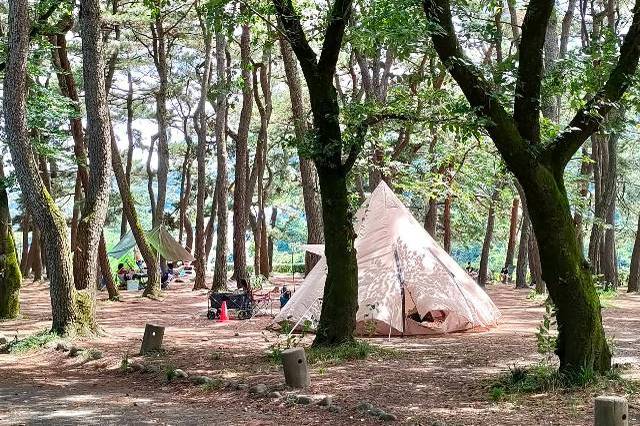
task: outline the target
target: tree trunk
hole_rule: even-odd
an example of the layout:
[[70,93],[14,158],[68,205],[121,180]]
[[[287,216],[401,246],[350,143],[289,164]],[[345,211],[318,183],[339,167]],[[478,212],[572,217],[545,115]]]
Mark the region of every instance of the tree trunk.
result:
[[77,244],[73,259],[74,280],[77,290],[87,290],[90,297],[94,297],[94,284],[97,279],[97,270],[98,248],[107,212],[111,182],[110,175],[110,120],[107,106],[102,48],[101,28],[102,24],[99,0],[81,0],[80,13],[80,21],[82,40],[83,75],[87,116],[86,145],[90,165],[88,184],[86,189],[81,218],[78,225]]
[[430,196],[428,201],[427,212],[425,216],[425,221],[424,226],[427,231],[433,237],[431,238],[437,239],[436,228],[437,228],[438,206],[437,200],[434,196]]
[[[268,249],[267,247],[268,252],[269,272],[271,273],[273,270],[273,257],[274,245],[273,236],[269,234],[268,239]],[[270,221],[270,229],[274,229],[276,225],[278,211],[277,207],[272,207],[272,211]]]
[[[221,90],[217,94],[215,104],[216,117],[215,122],[216,153],[217,161],[216,193],[214,201],[217,205],[217,233],[216,256],[212,290],[219,290],[227,287],[227,279],[226,261],[227,255],[227,231],[228,211],[227,200],[228,196],[227,177],[226,117],[227,105],[227,94]],[[221,17],[216,16],[216,46],[215,50],[216,60],[216,83],[221,86],[225,84],[226,59],[225,54],[227,44],[224,31],[221,25]]]
[[[155,211],[153,217],[153,224],[154,228],[163,224],[169,164],[168,129],[167,96],[169,84],[168,79],[168,70],[167,55],[168,51],[166,39],[166,34],[164,26],[164,13],[158,13],[152,25],[154,52],[154,61],[159,79],[158,91],[156,93],[156,116],[158,128],[158,140],[157,155],[158,159],[157,176],[157,196],[155,206]],[[158,0],[153,1],[160,7],[162,3]]]
[[355,237],[353,226],[353,219],[348,200],[347,180],[344,174],[333,169],[318,167],[318,173],[322,195],[322,206],[325,242],[325,253],[328,269],[323,298],[320,320],[313,345],[317,346],[326,345],[335,345],[352,340],[355,326],[355,317],[358,306],[358,289],[356,251],[353,244]]
[[152,218],[152,225],[155,229],[156,205],[156,198],[153,187],[154,175],[151,166],[152,158],[154,150],[155,142],[157,138],[157,134],[151,137],[148,150],[146,166],[147,178],[147,189],[149,197],[149,201],[150,211]]
[[518,255],[516,269],[516,288],[527,288],[527,273],[529,264],[528,259],[529,248],[528,247],[528,242],[531,234],[530,227],[530,218],[523,198],[521,228],[521,230],[518,251]]
[[490,252],[495,220],[495,205],[499,199],[500,191],[496,188],[493,193],[491,199],[487,219],[486,230],[482,248],[478,278],[478,284],[484,288],[487,282],[489,273],[488,269]]
[[119,299],[119,292],[115,283],[113,275],[111,271],[106,248],[106,244],[103,236],[100,240],[98,250],[99,248],[99,259],[98,257],[101,272],[107,289],[109,300],[116,301]]
[[[320,201],[316,170],[312,161],[304,157],[298,148],[303,197],[307,228],[307,244],[322,244],[324,240],[322,218],[320,207]],[[296,140],[300,143],[296,146],[301,146],[307,131],[306,115],[303,100],[301,83],[296,63],[288,41],[282,35],[279,39],[284,68],[289,89]],[[311,271],[320,257],[312,253],[305,252],[305,269],[306,273]]]
[[510,219],[509,238],[507,246],[507,250],[506,255],[504,266],[510,270],[513,268],[514,263],[515,249],[517,234],[517,230],[519,207],[519,197],[514,197],[512,204]]
[[443,212],[443,248],[449,255],[451,252],[451,210],[452,198],[451,194],[447,194],[444,205]]
[[205,232],[206,236],[205,243],[205,255],[208,263],[209,258],[211,249],[213,245],[214,228],[216,215],[217,215],[217,201],[215,197],[217,193],[217,189],[214,184],[214,190],[213,192],[214,196],[212,200],[210,213],[209,218]]
[[631,258],[630,265],[630,269],[628,285],[627,292],[636,292],[640,291],[640,216],[639,214],[638,224],[635,237],[635,241]]
[[245,241],[247,221],[247,214],[248,178],[249,174],[248,165],[248,141],[253,104],[252,76],[251,71],[251,53],[250,28],[248,23],[243,23],[240,41],[240,62],[242,83],[242,106],[236,141],[234,198],[233,209],[233,263],[234,267],[233,276],[236,280],[247,278],[246,267],[246,248]]
[[29,251],[29,256],[28,256],[30,268],[33,274],[33,280],[38,281],[42,280],[43,267],[42,262],[42,256],[41,235],[40,228],[36,225],[33,230],[32,235],[32,240]]
[[[5,130],[17,178],[35,221],[42,229],[47,255],[47,269],[50,282],[50,291],[52,307],[52,331],[61,334],[74,334],[85,330],[83,306],[83,299],[74,287],[70,245],[67,235],[67,228],[65,220],[43,183],[29,138],[26,117],[26,71],[29,48],[29,31],[31,27],[28,2],[24,0],[16,0],[9,4],[7,56],[7,64],[4,82],[3,103],[5,118]],[[91,317],[89,323],[93,322]]]
[[204,66],[200,82],[201,87],[199,103],[196,111],[194,115],[194,125],[197,135],[197,145],[196,149],[197,159],[197,168],[198,172],[197,179],[196,223],[195,236],[195,278],[193,290],[208,289],[205,280],[206,269],[205,242],[205,225],[204,227],[206,184],[206,157],[207,139],[206,140],[207,129],[206,100],[209,89],[209,79],[211,68],[211,45],[212,37],[201,17],[201,26],[203,34],[205,49],[204,56],[205,54]]
[[[126,104],[127,116],[127,138],[128,142],[127,157],[125,172],[126,182],[130,187],[131,181],[131,174],[133,159],[134,144],[133,125],[134,114],[133,107],[133,84],[131,72],[129,69],[127,72],[128,87]],[[120,237],[122,238],[127,232],[127,217],[123,209],[121,220]]]
[[[22,278],[18,261],[11,224],[8,196],[4,184],[0,188],[0,319],[13,319],[17,318],[20,312],[20,290]],[[2,161],[0,157],[0,178],[4,181],[5,178]]]
[[71,247],[72,251],[75,251],[77,244],[77,236],[78,224],[81,214],[81,206],[83,199],[83,195],[82,186],[80,178],[79,173],[76,173],[76,179],[74,193],[74,202],[72,214],[70,234],[70,239]]
[[22,276],[25,277],[29,274],[30,270],[29,255],[29,234],[31,227],[29,215],[28,210],[23,206],[22,215],[21,225],[22,237],[22,250],[20,266]]
[[146,237],[138,218],[134,200],[131,194],[129,186],[115,140],[111,130],[111,160],[124,210],[127,217],[128,223],[136,242],[137,246],[146,265],[148,278],[146,287],[143,295],[149,297],[155,297],[159,295],[160,291],[160,276],[155,252],[147,242]]
[[541,294],[546,294],[546,288],[542,274],[542,269],[540,260],[539,249],[536,236],[532,233],[529,237],[529,264],[531,275],[532,281],[535,285],[535,289],[536,293]]

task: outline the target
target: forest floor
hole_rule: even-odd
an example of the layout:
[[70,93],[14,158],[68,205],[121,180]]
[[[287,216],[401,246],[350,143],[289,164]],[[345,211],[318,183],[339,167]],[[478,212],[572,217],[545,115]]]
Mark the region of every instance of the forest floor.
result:
[[[598,390],[589,389],[511,396],[497,402],[490,397],[490,384],[511,367],[539,362],[535,332],[544,311],[541,300],[527,300],[528,290],[514,290],[512,286],[494,285],[487,290],[504,315],[501,324],[488,332],[468,332],[428,338],[368,339],[371,344],[394,349],[391,356],[370,358],[333,365],[317,364],[311,367],[311,387],[302,393],[306,395],[330,395],[337,409],[292,403],[286,398],[276,399],[252,394],[241,386],[203,388],[183,379],[168,382],[162,368],[172,365],[189,373],[222,379],[237,384],[279,386],[283,381],[282,370],[265,356],[280,337],[264,330],[271,317],[263,316],[243,321],[216,322],[206,319],[206,291],[191,291],[191,284],[174,284],[159,301],[142,299],[138,293],[123,292],[122,302],[99,301],[98,312],[104,335],[95,339],[73,342],[80,347],[102,351],[102,359],[88,361],[81,356],[70,359],[67,352],[55,350],[52,345],[20,354],[0,354],[0,424],[243,424],[247,425],[306,424],[382,424],[356,407],[366,401],[398,417],[396,423],[428,425],[518,425],[527,424],[592,425],[592,400]],[[606,303],[603,313],[608,335],[615,339],[615,362],[627,365],[625,376],[640,377],[640,296],[622,294]],[[0,323],[0,332],[11,339],[17,333],[20,338],[50,327],[50,304],[46,284],[26,282],[22,292],[23,319]],[[149,357],[138,357],[145,322],[166,326],[162,354]],[[120,366],[126,352],[130,361],[159,366],[160,371],[154,373],[122,372]],[[638,395],[626,395],[630,401],[630,424],[640,423],[640,399]]]

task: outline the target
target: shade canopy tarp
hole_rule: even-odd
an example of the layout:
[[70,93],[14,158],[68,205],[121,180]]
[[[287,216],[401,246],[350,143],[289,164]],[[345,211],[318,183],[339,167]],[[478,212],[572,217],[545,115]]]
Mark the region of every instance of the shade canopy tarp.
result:
[[[358,274],[358,310],[356,316],[356,329],[360,334],[392,335],[434,334],[492,327],[502,315],[489,297],[463,269],[441,248],[385,183],[381,182],[357,212],[355,227],[357,237],[354,243],[357,252]],[[323,256],[270,326],[275,327],[285,322],[313,329],[318,324],[327,273],[327,262]],[[309,246],[308,250],[318,254],[325,254],[319,246]]]
[[[162,257],[169,261],[195,261],[194,257],[171,236],[164,226],[159,226],[149,231],[146,231],[145,234],[147,241]],[[122,238],[108,253],[112,258],[121,258],[132,250],[136,245],[136,239],[130,229]]]

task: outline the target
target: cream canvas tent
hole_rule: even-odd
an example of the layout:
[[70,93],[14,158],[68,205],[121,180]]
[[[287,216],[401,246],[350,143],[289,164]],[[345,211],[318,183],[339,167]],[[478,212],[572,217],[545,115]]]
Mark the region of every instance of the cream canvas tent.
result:
[[[501,314],[489,297],[461,267],[440,247],[383,181],[369,197],[357,212],[355,228],[357,235],[355,242],[358,263],[359,307],[356,318],[359,334],[396,335],[438,334],[478,328],[487,328],[496,324]],[[326,259],[322,257],[274,321],[273,327],[286,322],[299,327],[304,323],[313,329],[317,324],[320,314],[327,268]],[[307,246],[307,250],[324,255],[324,246]]]

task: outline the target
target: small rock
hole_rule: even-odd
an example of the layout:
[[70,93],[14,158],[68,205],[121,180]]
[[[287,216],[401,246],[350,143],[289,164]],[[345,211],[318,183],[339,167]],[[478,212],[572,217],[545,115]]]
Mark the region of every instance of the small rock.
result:
[[60,351],[67,352],[70,350],[70,346],[65,342],[58,342],[55,348],[56,351]]
[[159,373],[160,371],[160,367],[156,365],[147,365],[144,371],[150,373]]
[[266,394],[267,390],[267,386],[264,384],[258,384],[254,386],[250,389],[250,391],[251,393],[259,395],[263,395]]
[[176,369],[174,372],[175,379],[176,378],[187,378],[188,376],[186,372],[185,372],[181,369]]
[[138,406],[137,402],[133,402],[133,406]]
[[382,412],[381,414],[377,416],[380,420],[387,421],[396,421],[398,417],[390,413]]
[[325,396],[325,397],[321,399],[318,403],[319,406],[330,407],[332,404],[332,397],[330,396]]
[[378,417],[378,418],[385,414],[387,414],[382,410],[375,407],[369,410],[368,409],[368,414],[369,414],[374,417]]
[[191,376],[190,379],[191,382],[199,385],[203,385],[209,383],[213,382],[211,381],[213,380],[208,377],[204,376]]
[[339,406],[335,405],[330,405],[328,408],[328,410],[334,413],[338,413],[343,409]]
[[281,393],[277,391],[274,391],[268,394],[269,399],[270,398],[277,399],[283,398],[282,397]]
[[360,411],[370,411],[374,409],[373,405],[367,402],[360,402],[356,408]]
[[244,383],[239,383],[236,385],[236,389],[239,390],[246,390],[248,389],[248,385]]
[[0,345],[0,354],[4,354],[9,353],[10,347],[10,345],[8,344],[3,344],[5,345]]
[[96,360],[104,358],[102,357],[104,356],[102,351],[96,350],[91,350],[89,353],[89,359],[92,360]]
[[298,395],[296,398],[295,402],[298,404],[303,405],[307,405],[311,403],[312,402],[312,398],[308,396],[304,395]]
[[84,350],[75,346],[71,346],[71,347],[69,350],[68,356],[71,358],[76,357],[80,354],[79,353],[83,351]]
[[5,336],[1,335],[0,336],[0,345],[4,345],[8,343],[8,339]]
[[145,370],[145,366],[142,364],[138,362],[133,362],[129,364],[129,367],[134,371],[143,371]]

